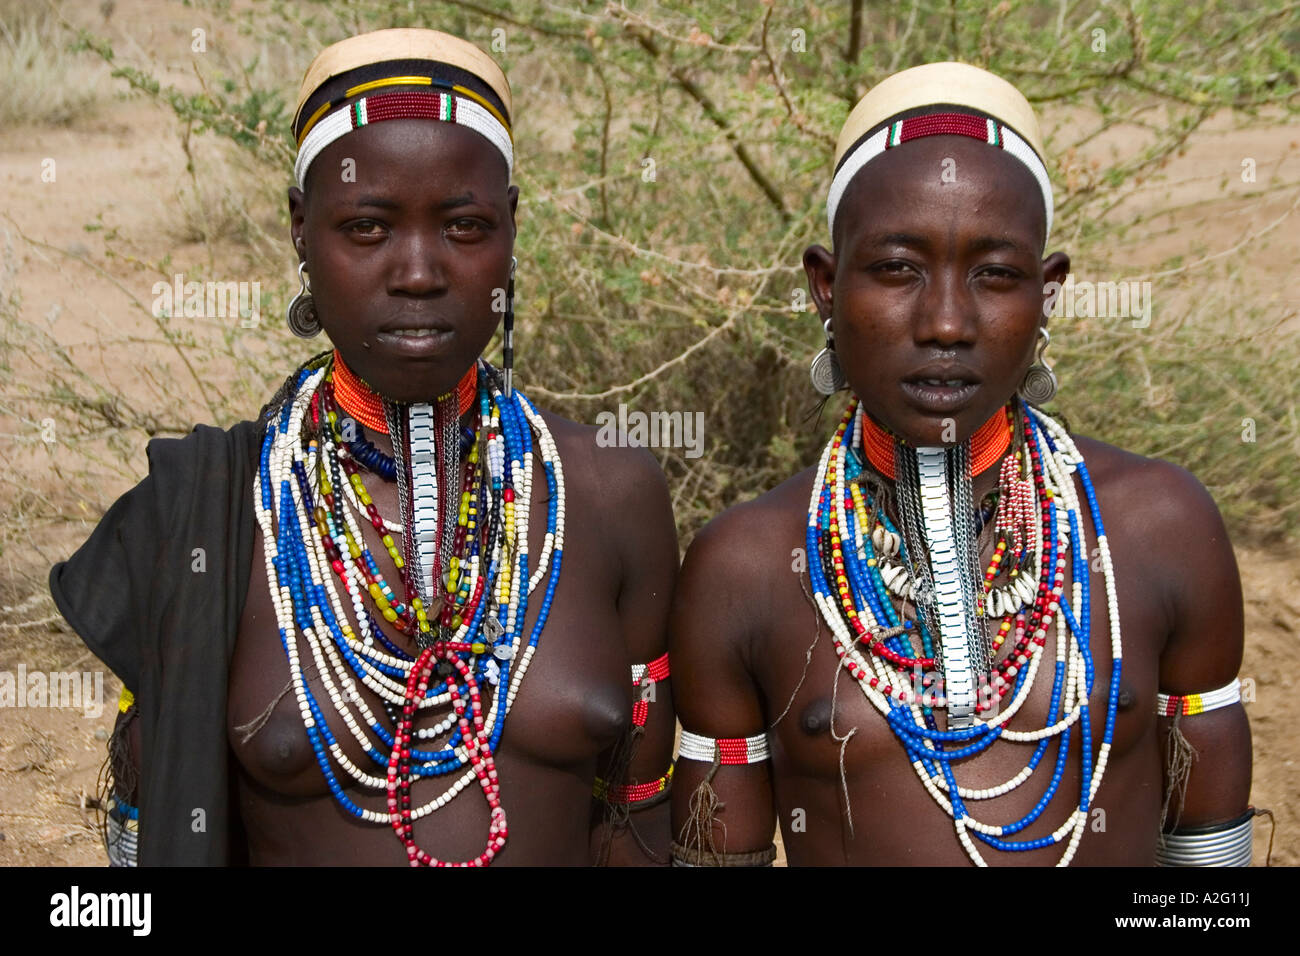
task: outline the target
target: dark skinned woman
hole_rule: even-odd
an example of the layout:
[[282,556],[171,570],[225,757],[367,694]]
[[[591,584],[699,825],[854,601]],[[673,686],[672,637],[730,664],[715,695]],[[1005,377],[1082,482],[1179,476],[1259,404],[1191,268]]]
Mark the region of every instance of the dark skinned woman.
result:
[[1045,254],[1053,207],[1037,123],[1027,100],[1004,80],[964,63],[939,63],[909,69],[876,85],[852,112],[841,135],[828,206],[834,250],[810,247],[803,260],[828,343],[813,365],[813,382],[824,394],[850,388],[848,408],[816,467],[718,518],[693,542],[684,564],[671,625],[676,701],[683,726],[674,809],[675,859],[687,865],[755,865],[770,861],[773,826],[779,821],[791,865],[1226,865],[1250,861],[1250,733],[1235,681],[1242,654],[1242,600],[1234,556],[1217,509],[1203,487],[1185,470],[1070,433],[1043,410],[1057,386],[1043,355],[1052,295],[1070,269],[1064,253]]
[[[515,210],[510,89],[498,65],[471,44],[436,31],[402,29],[354,36],[322,51],[306,72],[293,125],[299,148],[289,203],[302,290],[289,307],[289,326],[303,337],[325,331],[334,347],[297,369],[257,419],[224,431],[199,426],[187,439],[150,443],[150,476],[118,502],[78,553],[52,571],[51,587],[65,617],[134,694],[112,743],[116,781],[109,822],[111,861],[144,863],[437,865],[637,863],[665,862],[673,721],[664,632],[676,563],[675,533],[665,481],[648,452],[597,447],[596,432],[535,408],[512,370]],[[504,321],[503,369],[481,358]]]

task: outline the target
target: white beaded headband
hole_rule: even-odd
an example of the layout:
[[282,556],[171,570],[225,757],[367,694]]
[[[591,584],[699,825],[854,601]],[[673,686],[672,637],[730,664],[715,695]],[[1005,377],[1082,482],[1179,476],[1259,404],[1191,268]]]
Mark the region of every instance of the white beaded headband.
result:
[[850,182],[865,165],[886,151],[910,140],[933,135],[964,135],[999,147],[1025,165],[1039,184],[1045,206],[1046,216],[1045,242],[1051,231],[1053,216],[1053,196],[1046,168],[1034,149],[1011,128],[995,120],[966,113],[947,110],[892,122],[865,138],[845,153],[834,175],[827,199],[828,227],[833,231],[836,211]]
[[311,124],[302,139],[294,170],[299,188],[303,188],[309,167],[324,149],[344,135],[363,126],[386,120],[413,118],[432,119],[464,126],[481,134],[498,149],[505,160],[509,174],[513,174],[513,150],[510,131],[485,105],[467,96],[444,92],[406,91],[363,97]]

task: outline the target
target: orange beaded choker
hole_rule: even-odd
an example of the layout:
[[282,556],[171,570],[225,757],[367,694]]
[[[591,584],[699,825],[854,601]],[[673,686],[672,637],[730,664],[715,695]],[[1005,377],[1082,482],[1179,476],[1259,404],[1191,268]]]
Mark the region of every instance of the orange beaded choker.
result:
[[[332,376],[336,401],[341,408],[368,429],[384,434],[388,432],[383,406],[383,399],[350,370],[335,350]],[[477,364],[471,366],[456,387],[458,414],[463,416],[472,406],[477,389]]]
[[[1012,418],[1009,408],[1004,408],[996,413],[975,432],[971,439],[971,476],[983,473],[999,461],[1010,447],[1012,431]],[[863,446],[867,459],[876,471],[892,480],[896,477],[894,462],[894,437],[864,413],[863,420]]]

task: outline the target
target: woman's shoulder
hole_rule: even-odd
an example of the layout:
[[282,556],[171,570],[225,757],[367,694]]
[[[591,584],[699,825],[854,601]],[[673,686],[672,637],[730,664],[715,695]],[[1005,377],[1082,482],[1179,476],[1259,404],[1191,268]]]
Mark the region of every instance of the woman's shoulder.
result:
[[1128,451],[1095,439],[1073,435],[1093,487],[1112,554],[1124,553],[1142,556],[1137,573],[1145,575],[1149,590],[1167,595],[1167,602],[1181,603],[1190,592],[1215,593],[1226,586],[1225,601],[1234,589],[1240,598],[1235,574],[1229,575],[1225,570],[1235,565],[1234,552],[1222,515],[1209,490],[1189,471],[1171,462]]
[[547,410],[539,410],[554,438],[564,471],[566,486],[571,494],[592,495],[616,509],[650,496],[666,498],[668,493],[666,477],[656,458],[648,449],[605,440],[606,431],[596,426],[579,423]]
[[719,581],[730,581],[732,587],[749,585],[760,593],[765,592],[774,577],[781,579],[802,561],[810,494],[816,468],[807,468],[755,498],[733,505],[714,517],[695,537],[688,550],[688,563],[701,574]]
[[226,428],[198,423],[188,434],[177,436],[162,436],[151,438],[146,447],[150,477],[154,482],[167,485],[231,481],[244,474],[250,474],[256,464],[266,424],[259,420],[244,420]]
[[1088,436],[1071,435],[1085,463],[1088,475],[1099,497],[1125,510],[1138,509],[1145,513],[1150,521],[1180,522],[1212,513],[1217,516],[1218,510],[1208,490],[1190,471],[1169,461],[1136,453]]
[[239,421],[227,427],[199,423],[194,425],[191,431],[182,435],[156,436],[150,439],[146,447],[151,462],[158,456],[173,456],[180,457],[218,453],[224,450],[231,454],[240,454],[259,447],[266,428],[266,421],[260,419]]
[[676,527],[667,479],[653,454],[644,447],[621,447],[603,440],[601,430],[543,410],[542,415],[554,439],[563,469],[565,495],[564,504],[574,537],[603,556],[599,559],[618,569],[617,578],[626,588],[629,581],[656,592],[671,591],[678,555]]

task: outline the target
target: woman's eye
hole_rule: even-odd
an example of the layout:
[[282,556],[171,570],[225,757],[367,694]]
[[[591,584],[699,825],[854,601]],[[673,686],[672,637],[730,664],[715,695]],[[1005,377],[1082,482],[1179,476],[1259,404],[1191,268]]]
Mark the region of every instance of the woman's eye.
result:
[[356,235],[368,237],[377,236],[382,233],[382,227],[379,223],[368,220],[364,220],[355,223],[350,227],[350,231]]
[[459,219],[450,223],[447,228],[448,233],[461,236],[472,236],[482,231],[482,224],[479,220],[473,219]]
[[878,272],[889,275],[899,275],[909,270],[910,266],[905,262],[897,260],[891,260],[877,264],[874,268]]
[[1007,267],[993,266],[981,270],[980,275],[998,280],[1008,280],[1013,281],[1019,279],[1019,273],[1016,271]]

